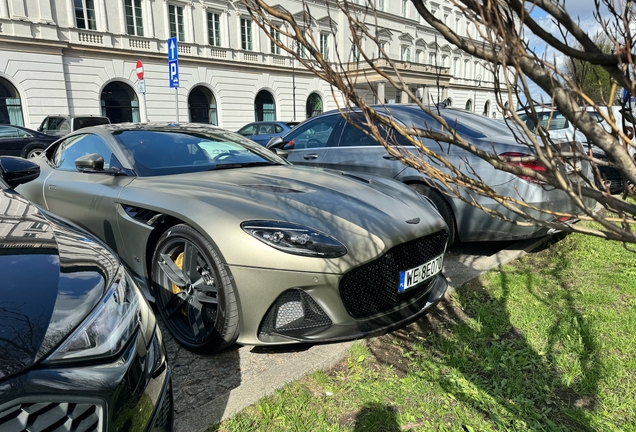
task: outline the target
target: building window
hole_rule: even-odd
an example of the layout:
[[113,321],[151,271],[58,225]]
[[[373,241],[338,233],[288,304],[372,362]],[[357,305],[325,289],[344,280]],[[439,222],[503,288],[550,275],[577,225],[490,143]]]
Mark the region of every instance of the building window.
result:
[[141,4],[141,0],[124,0],[125,12],[127,34],[135,36],[144,36],[143,27],[142,11]]
[[382,11],[386,10],[385,9],[385,0],[377,0],[377,10]]
[[179,6],[169,5],[169,17],[170,37],[176,37],[178,41],[184,41],[185,39],[184,23],[183,12],[183,8]]
[[457,77],[458,69],[458,63],[459,59],[458,58],[454,58],[453,61],[453,77]]
[[320,36],[320,51],[322,55],[325,60],[328,60],[329,56],[329,35],[325,33],[321,33]]
[[79,28],[91,30],[96,30],[96,20],[95,9],[93,0],[74,0],[74,4],[76,21],[76,26]]
[[358,62],[360,59],[360,51],[358,47],[354,42],[352,45],[351,50],[351,54],[352,62]]
[[306,104],[306,118],[312,117],[322,113],[323,111],[323,104],[320,95],[315,93],[311,93],[308,98]]
[[443,16],[443,20],[444,24],[448,26],[449,22],[448,23],[449,19],[449,14],[444,14]]
[[387,43],[385,42],[380,42],[378,48],[378,58],[385,58],[383,51],[386,52],[387,48]]
[[430,52],[432,53],[429,53],[429,58],[428,63],[431,65],[435,65],[436,63],[436,54],[434,52]]
[[402,15],[403,17],[408,18],[408,0],[402,0]]
[[442,65],[440,66],[444,67],[448,67],[448,57],[447,55],[443,55],[442,58]]
[[464,67],[463,76],[466,80],[469,76],[470,66],[470,62],[467,60],[464,61]]
[[270,50],[272,54],[275,54],[280,55],[281,53],[281,47],[274,42],[275,39],[279,44],[281,43],[280,32],[273,27],[271,27],[270,30],[270,34],[271,36],[274,40],[269,40],[271,44]]
[[468,99],[465,105],[465,110],[470,111],[472,111],[472,100],[470,99]]
[[455,21],[455,33],[458,34],[459,34],[460,22],[460,18],[456,18]]
[[305,46],[298,42],[294,42],[296,43],[296,52],[298,56],[299,57],[303,59],[306,58],[305,48]]
[[490,110],[490,101],[486,101],[486,102],[484,106],[484,110],[482,114],[484,116],[488,117]]
[[207,13],[208,32],[208,36],[209,44],[213,46],[221,46],[221,37],[220,14],[218,13]]
[[401,49],[401,61],[405,61],[410,62],[411,58],[411,48],[408,46],[402,46]]
[[253,50],[253,42],[252,25],[252,21],[248,19],[241,18],[241,45],[243,50]]

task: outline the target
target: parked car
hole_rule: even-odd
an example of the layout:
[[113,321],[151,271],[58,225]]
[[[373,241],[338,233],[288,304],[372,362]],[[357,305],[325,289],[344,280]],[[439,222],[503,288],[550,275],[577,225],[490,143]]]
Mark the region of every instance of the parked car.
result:
[[218,350],[235,343],[261,345],[333,341],[357,338],[397,328],[427,312],[444,294],[447,284],[440,272],[446,245],[447,229],[443,220],[426,200],[399,182],[372,175],[352,175],[294,166],[242,135],[205,125],[129,124],[88,128],[72,134],[50,147],[39,162],[43,175],[20,188],[20,192],[41,206],[81,225],[111,246],[134,273],[149,299],[155,302],[167,328],[179,343],[192,351],[206,352]]
[[[287,154],[287,160],[295,164],[315,166],[350,172],[360,172],[377,174],[398,180],[414,189],[432,201],[449,226],[449,245],[456,240],[465,241],[511,240],[538,237],[548,234],[548,229],[537,226],[519,226],[492,216],[457,197],[442,184],[429,180],[420,172],[403,164],[388,153],[386,149],[368,134],[370,130],[360,112],[352,112],[350,118],[358,127],[351,126],[338,111],[332,111],[308,120],[281,137],[272,139],[266,146],[272,150],[280,149]],[[433,140],[423,140],[424,145],[447,157],[456,167],[464,167],[466,174],[471,175],[473,170],[498,193],[505,196],[519,197],[540,208],[569,212],[576,212],[575,206],[566,194],[557,190],[548,190],[541,185],[493,168],[490,164],[456,146],[441,146]],[[493,144],[498,154],[515,153],[519,155],[529,155],[528,147],[517,144],[505,124],[467,111],[439,106],[440,114],[451,124],[456,124],[458,133],[470,142],[491,152]],[[387,109],[398,121],[424,129],[440,130],[438,122],[426,114],[417,105],[388,105]],[[521,217],[489,198],[465,190],[465,197],[487,208],[493,209],[512,220],[521,220]],[[387,136],[394,136],[396,143],[411,151],[418,152],[404,137],[393,131],[386,131]],[[536,211],[535,217],[550,221],[551,216]],[[589,174],[589,164],[584,164],[579,167]],[[375,106],[379,112],[385,112],[383,106]],[[466,159],[471,168],[467,168]]]
[[7,125],[0,125],[0,155],[5,156],[19,156],[25,158],[31,158],[39,156],[49,145],[57,139],[57,138],[34,131],[21,126]]
[[50,135],[59,137],[86,127],[110,124],[110,121],[107,117],[86,115],[79,116],[59,115],[54,115],[52,116],[47,116],[38,128],[38,131]]
[[13,191],[17,185],[38,177],[39,167],[31,161],[12,157],[0,157],[0,276],[2,291],[0,298],[0,410],[0,431],[90,431],[173,430],[173,404],[171,380],[160,332],[153,313],[136,284],[115,256],[99,241],[80,229],[40,209]]
[[275,121],[273,122],[256,122],[250,123],[238,130],[238,133],[264,146],[271,138],[285,134],[300,122],[285,122]]
[[[586,136],[572,125],[562,113],[549,107],[536,106],[535,110],[543,128],[547,130],[552,140],[575,140],[581,142],[585,152],[591,152],[596,159],[607,160],[605,152],[599,147],[588,141]],[[610,193],[620,193],[623,189],[623,177],[620,171],[612,167],[598,165],[597,168],[601,177],[597,183],[598,187],[602,189],[609,187]],[[607,131],[611,132],[611,126],[604,120],[603,115],[608,116],[608,107],[602,105],[597,112],[593,107],[586,107],[587,112]],[[634,125],[631,121],[632,117],[628,114],[625,118],[625,132],[635,145],[634,136]],[[611,106],[612,114],[616,120],[616,124],[622,127],[623,123],[623,109],[618,106]],[[523,110],[518,112],[520,118],[524,121],[531,131],[535,130],[536,126],[530,117]],[[628,145],[628,151],[632,157],[636,157],[636,148]]]

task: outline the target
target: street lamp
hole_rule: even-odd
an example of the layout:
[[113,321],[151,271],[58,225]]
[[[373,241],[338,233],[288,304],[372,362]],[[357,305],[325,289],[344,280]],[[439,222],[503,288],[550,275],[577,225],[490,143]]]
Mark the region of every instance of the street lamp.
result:
[[477,107],[476,99],[476,95],[477,87],[480,87],[481,80],[482,78],[481,74],[478,74],[475,78],[476,84],[474,90],[473,113],[474,112],[476,112],[476,105]]

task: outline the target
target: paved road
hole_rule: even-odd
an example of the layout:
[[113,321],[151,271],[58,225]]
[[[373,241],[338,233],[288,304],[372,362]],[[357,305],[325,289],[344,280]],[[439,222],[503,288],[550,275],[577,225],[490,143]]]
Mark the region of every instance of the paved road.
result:
[[[242,409],[287,383],[314,371],[332,366],[345,356],[352,343],[295,346],[283,348],[234,347],[223,352],[212,356],[197,355],[180,348],[164,329],[163,333],[173,374],[176,422],[176,432],[191,432],[202,430]],[[533,241],[462,244],[450,249],[445,259],[444,272],[452,286],[459,286],[483,272],[515,259],[537,243]]]

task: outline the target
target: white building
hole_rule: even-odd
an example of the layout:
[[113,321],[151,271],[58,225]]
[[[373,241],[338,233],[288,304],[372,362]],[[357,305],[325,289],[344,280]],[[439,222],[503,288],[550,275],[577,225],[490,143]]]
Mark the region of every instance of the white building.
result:
[[[301,67],[298,62],[282,54],[250,17],[240,0],[0,0],[0,123],[22,124],[36,129],[45,116],[56,114],[85,115],[106,115],[114,122],[145,120],[145,112],[150,121],[175,121],[177,99],[180,120],[215,123],[232,131],[253,120],[304,120],[307,116],[336,107],[330,87]],[[390,58],[398,60],[404,76],[419,97],[436,100],[448,100],[455,106],[497,116],[491,75],[478,61],[451,47],[425,23],[420,21],[414,6],[407,0],[377,0],[378,28],[371,17],[367,26],[377,33]],[[342,59],[354,60],[358,54],[352,47],[348,24],[343,14],[335,14],[330,21],[324,1],[310,1],[310,27],[324,54],[335,60],[336,49]],[[370,102],[379,98],[389,102],[408,102],[406,98],[377,76],[370,74],[367,82],[359,82],[358,89]],[[445,0],[429,3],[438,17],[464,35],[471,33],[470,24]],[[179,75],[178,97],[169,85],[167,57],[169,37],[178,37]],[[135,65],[139,59],[144,63],[146,93],[144,98],[138,91]],[[302,2],[298,0],[273,0],[286,10],[302,15]],[[363,42],[380,66],[385,63],[370,40]],[[351,0],[351,8],[360,7],[366,0]],[[348,67],[352,75],[356,74],[355,67]]]

